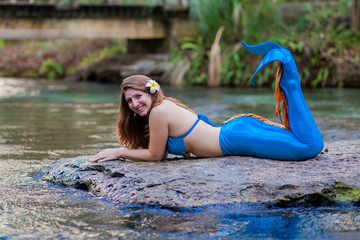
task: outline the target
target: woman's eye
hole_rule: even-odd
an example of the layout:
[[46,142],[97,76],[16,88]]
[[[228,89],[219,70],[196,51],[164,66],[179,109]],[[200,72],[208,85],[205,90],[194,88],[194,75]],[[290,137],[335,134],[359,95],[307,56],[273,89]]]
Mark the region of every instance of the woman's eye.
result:
[[140,94],[135,96],[137,97],[136,98],[138,99],[142,96]]
[[127,102],[130,103],[133,101],[130,99],[128,99]]

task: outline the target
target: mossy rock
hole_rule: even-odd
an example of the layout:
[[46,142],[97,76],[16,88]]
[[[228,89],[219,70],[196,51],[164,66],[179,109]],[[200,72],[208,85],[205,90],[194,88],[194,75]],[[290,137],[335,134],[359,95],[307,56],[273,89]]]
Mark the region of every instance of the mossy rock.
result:
[[325,191],[324,192],[325,197],[331,201],[337,203],[347,203],[360,204],[360,190],[354,187],[347,186],[343,184],[339,183],[338,183],[333,186],[333,188]]

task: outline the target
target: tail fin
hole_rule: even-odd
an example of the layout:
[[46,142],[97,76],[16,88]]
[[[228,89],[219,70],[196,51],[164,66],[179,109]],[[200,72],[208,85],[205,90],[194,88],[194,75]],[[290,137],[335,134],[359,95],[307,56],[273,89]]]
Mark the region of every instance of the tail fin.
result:
[[258,66],[251,80],[252,85],[255,86],[255,82],[254,79],[256,74],[265,66],[271,62],[275,61],[279,61],[282,63],[286,62],[285,61],[285,56],[283,50],[286,50],[276,43],[268,41],[257,45],[247,45],[247,44],[243,42],[243,45],[249,52],[260,55],[265,55],[264,57]]
[[266,55],[270,50],[275,49],[282,49],[282,47],[276,43],[274,42],[268,41],[257,45],[247,45],[246,43],[242,42],[242,43],[246,50],[252,53],[259,55]]

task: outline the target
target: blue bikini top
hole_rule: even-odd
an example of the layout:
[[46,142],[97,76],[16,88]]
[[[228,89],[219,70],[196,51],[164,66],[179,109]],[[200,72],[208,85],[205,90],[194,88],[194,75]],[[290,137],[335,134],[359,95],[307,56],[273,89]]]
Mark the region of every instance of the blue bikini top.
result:
[[220,127],[219,126],[214,124],[204,115],[198,114],[198,119],[186,133],[179,137],[173,137],[169,136],[168,139],[166,147],[168,152],[172,154],[179,155],[184,155],[187,153],[186,152],[183,140],[185,137],[189,135],[196,126],[200,120],[201,120],[212,126],[216,127]]

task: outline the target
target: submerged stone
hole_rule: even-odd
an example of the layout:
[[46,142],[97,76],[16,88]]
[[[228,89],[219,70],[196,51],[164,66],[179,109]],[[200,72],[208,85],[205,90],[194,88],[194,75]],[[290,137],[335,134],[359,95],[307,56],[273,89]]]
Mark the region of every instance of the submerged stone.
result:
[[326,143],[323,152],[314,159],[299,162],[291,161],[280,161],[247,157],[194,158],[186,159],[173,156],[166,160],[159,162],[114,161],[94,164],[90,160],[91,156],[84,156],[68,159],[61,159],[52,163],[43,179],[57,184],[86,190],[97,196],[104,197],[116,202],[132,204],[155,205],[172,208],[193,207],[220,204],[249,203],[262,203],[276,206],[346,204],[360,204],[360,170],[359,166],[360,154],[360,140]]

